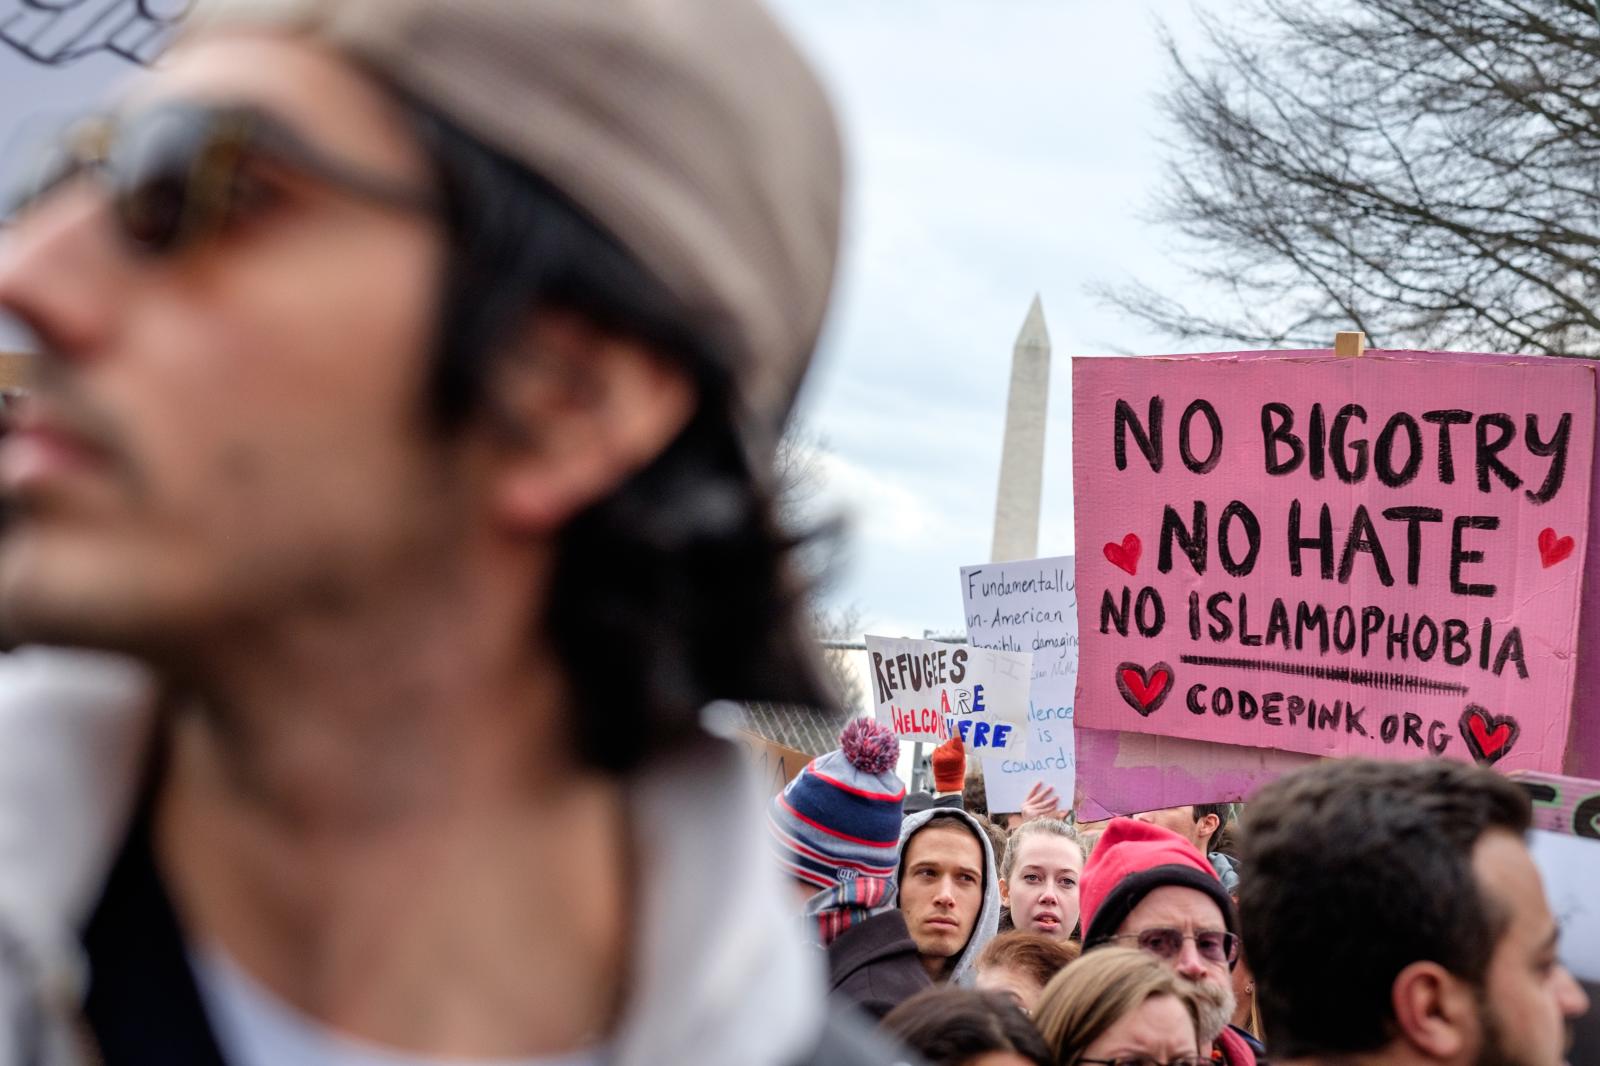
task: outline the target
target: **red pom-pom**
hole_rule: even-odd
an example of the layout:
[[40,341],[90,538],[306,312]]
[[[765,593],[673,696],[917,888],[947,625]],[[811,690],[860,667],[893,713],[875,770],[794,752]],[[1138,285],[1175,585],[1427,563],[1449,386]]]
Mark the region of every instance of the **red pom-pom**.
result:
[[840,736],[840,748],[846,759],[853,767],[867,774],[876,776],[892,770],[897,764],[900,752],[898,739],[890,728],[867,718],[859,718],[847,725]]

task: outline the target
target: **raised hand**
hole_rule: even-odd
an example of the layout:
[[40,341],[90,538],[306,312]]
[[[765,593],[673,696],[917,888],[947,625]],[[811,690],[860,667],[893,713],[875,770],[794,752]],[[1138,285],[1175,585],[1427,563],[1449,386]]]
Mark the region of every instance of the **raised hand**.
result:
[[1064,813],[1060,807],[1059,798],[1054,788],[1041,781],[1033,784],[1024,800],[1021,812],[1025,821],[1047,818],[1061,817]]

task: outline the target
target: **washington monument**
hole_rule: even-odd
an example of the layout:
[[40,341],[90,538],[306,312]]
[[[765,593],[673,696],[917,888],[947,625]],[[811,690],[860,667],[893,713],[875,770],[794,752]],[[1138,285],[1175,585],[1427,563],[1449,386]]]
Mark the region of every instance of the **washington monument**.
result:
[[1039,297],[1035,295],[1014,347],[996,506],[991,561],[1001,562],[1035,558],[1037,550],[1050,368],[1050,342]]

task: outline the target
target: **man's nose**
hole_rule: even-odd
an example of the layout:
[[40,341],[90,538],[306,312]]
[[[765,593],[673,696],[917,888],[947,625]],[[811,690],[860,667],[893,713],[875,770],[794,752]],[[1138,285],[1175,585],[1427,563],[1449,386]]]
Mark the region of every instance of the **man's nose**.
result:
[[104,198],[87,185],[81,183],[58,192],[13,220],[0,239],[0,310],[7,311],[35,331],[50,354],[60,358],[76,358],[99,347],[106,324],[122,303],[113,297],[120,271],[130,269],[131,258],[117,246],[115,235],[106,223]]
[[1206,975],[1208,970],[1205,960],[1201,955],[1193,939],[1184,939],[1176,963],[1176,970],[1180,975],[1191,978],[1198,979]]
[[947,878],[940,881],[934,900],[935,905],[953,908],[955,903],[954,884],[952,880]]
[[1558,982],[1558,1001],[1566,1018],[1577,1018],[1587,1013],[1591,1004],[1588,996],[1583,988],[1565,967],[1559,967]]

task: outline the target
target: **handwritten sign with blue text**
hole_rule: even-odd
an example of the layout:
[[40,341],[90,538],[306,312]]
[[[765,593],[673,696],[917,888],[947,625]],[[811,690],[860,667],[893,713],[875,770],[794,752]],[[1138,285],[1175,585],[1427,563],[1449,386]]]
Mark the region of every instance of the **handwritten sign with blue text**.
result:
[[1075,688],[1078,664],[1078,631],[1073,556],[962,567],[961,580],[969,640],[973,646],[1028,653],[1033,656],[1029,695],[1030,745],[1025,755],[1019,751],[984,756],[982,762],[989,810],[997,813],[1018,811],[1030,786],[1041,781],[1054,787],[1063,804],[1072,802],[1075,773],[1073,728]]
[[874,637],[865,636],[872,676],[876,718],[905,740],[941,742],[958,733],[967,749],[982,753],[1021,752],[1027,745],[1028,688],[1032,665],[1032,654],[966,647],[928,640]]

